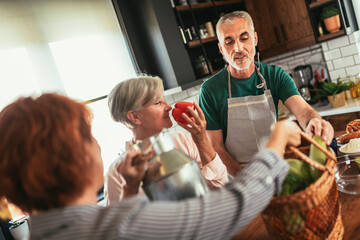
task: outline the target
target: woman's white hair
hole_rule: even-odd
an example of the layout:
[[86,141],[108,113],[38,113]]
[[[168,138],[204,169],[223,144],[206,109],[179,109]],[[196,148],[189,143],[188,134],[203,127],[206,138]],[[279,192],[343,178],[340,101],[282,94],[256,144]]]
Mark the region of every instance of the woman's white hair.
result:
[[130,129],[134,129],[135,125],[127,118],[127,113],[131,110],[135,111],[139,111],[145,106],[146,106],[154,101],[156,96],[164,91],[163,84],[162,80],[158,77],[150,76],[141,76],[136,78],[132,78],[121,82],[114,87],[108,96],[108,106],[112,117],[114,121],[123,123],[125,125]]

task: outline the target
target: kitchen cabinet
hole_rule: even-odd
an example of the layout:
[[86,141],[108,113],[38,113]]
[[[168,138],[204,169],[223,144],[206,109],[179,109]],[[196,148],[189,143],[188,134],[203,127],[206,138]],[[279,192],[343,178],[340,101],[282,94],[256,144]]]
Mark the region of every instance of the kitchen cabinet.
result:
[[164,81],[165,90],[175,88],[179,86],[185,86],[188,84],[196,84],[196,78],[193,72],[189,57],[183,46],[176,19],[170,1],[148,0],[135,0],[129,1],[117,0],[113,0],[114,8],[119,20],[120,25],[123,25],[124,35],[128,43],[130,51],[133,55],[134,63],[139,73],[143,73],[160,76]]
[[[216,24],[221,15],[238,10],[246,10],[244,0],[231,0],[219,1],[209,0],[200,2],[200,1],[189,0],[185,1],[174,1],[174,12],[177,19],[180,34],[185,48],[190,59],[193,71],[197,79],[200,79],[208,77],[214,74],[224,67],[225,63],[221,54],[218,48],[218,42],[215,31]],[[175,5],[177,4],[184,4],[182,5]]]
[[[308,8],[308,11],[312,26],[314,30],[314,35],[317,42],[321,42],[329,40],[358,30],[358,28],[352,3],[351,0],[321,0],[317,1],[311,0],[305,0]],[[323,9],[330,6],[335,7],[340,10],[340,20],[341,26],[339,31],[332,33],[328,32],[324,24],[320,19],[320,15]],[[320,27],[322,28],[323,34],[320,33],[319,28]]]
[[258,35],[258,48],[261,58],[264,59],[287,52],[315,44],[315,40],[312,27],[305,2],[303,1],[275,0],[245,0],[247,10],[252,17],[256,31]]

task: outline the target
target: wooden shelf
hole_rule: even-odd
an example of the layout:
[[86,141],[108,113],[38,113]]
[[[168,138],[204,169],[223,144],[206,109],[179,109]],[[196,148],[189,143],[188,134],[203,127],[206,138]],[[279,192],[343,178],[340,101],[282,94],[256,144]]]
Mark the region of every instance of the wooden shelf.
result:
[[334,2],[333,0],[319,0],[321,1],[314,2],[309,4],[309,7],[310,9],[318,7],[327,3]]
[[202,40],[203,44],[204,43],[210,42],[217,41],[217,37],[215,35],[214,37],[210,37],[203,39]]
[[[212,2],[207,2],[203,3],[191,4],[191,8],[194,9],[210,7],[214,5]],[[182,6],[177,6],[175,7],[177,11],[185,11],[190,9],[190,6],[188,5],[180,5]]]
[[194,47],[200,45],[200,40],[193,40],[188,42],[188,47]]
[[[210,2],[199,3],[195,4],[191,4],[191,8],[194,9],[210,7],[214,5],[215,4],[216,6],[227,5],[231,4],[240,3],[244,2],[244,0],[224,0],[222,1],[214,1],[214,3],[210,1]],[[182,6],[177,6],[175,7],[177,11],[185,11],[190,9],[190,6],[188,5],[180,5]]]
[[[200,40],[198,39],[199,40],[195,40],[188,42],[188,47],[194,47],[200,45]],[[217,37],[216,36],[214,37],[209,37],[204,39],[200,39],[202,40],[202,43],[206,43],[210,42],[217,41]]]
[[216,1],[214,2],[216,6],[225,5],[237,3],[241,3],[245,1],[243,0],[225,0],[223,1]]
[[318,41],[320,42],[325,41],[332,38],[343,35],[345,34],[345,30],[343,29],[340,30],[334,33],[325,34],[325,35],[318,37]]

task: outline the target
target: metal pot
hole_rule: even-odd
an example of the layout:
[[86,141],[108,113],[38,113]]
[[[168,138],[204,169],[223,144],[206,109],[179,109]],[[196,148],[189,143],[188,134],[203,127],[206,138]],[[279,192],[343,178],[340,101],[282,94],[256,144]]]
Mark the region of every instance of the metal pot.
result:
[[150,167],[147,171],[143,180],[143,184],[142,188],[150,200],[179,200],[194,197],[198,197],[208,192],[209,189],[205,180],[196,162],[191,158],[176,148],[175,147],[170,136],[167,132],[162,132],[159,134],[150,138],[150,140],[154,147],[154,148],[157,155],[149,161],[152,162],[161,161],[161,167],[153,172]]

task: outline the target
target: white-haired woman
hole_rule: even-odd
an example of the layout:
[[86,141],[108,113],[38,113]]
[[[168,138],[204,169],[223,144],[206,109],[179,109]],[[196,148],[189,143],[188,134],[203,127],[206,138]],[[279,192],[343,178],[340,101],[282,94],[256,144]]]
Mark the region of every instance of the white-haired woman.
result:
[[[162,80],[158,77],[145,76],[126,80],[116,85],[109,95],[108,102],[112,118],[116,121],[125,124],[133,133],[133,137],[130,141],[126,142],[126,149],[130,149],[132,144],[139,140],[145,140],[154,135],[162,131],[163,128],[170,128],[173,124],[170,117],[171,106],[164,99],[164,90]],[[195,108],[197,113],[192,109],[188,107],[188,112],[192,116],[193,120],[186,116],[183,117],[191,126],[187,126],[180,123],[178,124],[191,133],[191,138],[185,133],[172,133],[171,136],[177,148],[196,160],[206,181],[211,189],[222,187],[228,182],[228,174],[225,166],[213,148],[206,134],[206,121],[203,113],[199,106],[195,103]],[[104,192],[107,204],[117,202],[123,198],[139,194],[143,195],[140,185],[143,174],[135,168],[126,165],[120,156],[111,166],[106,175]]]

